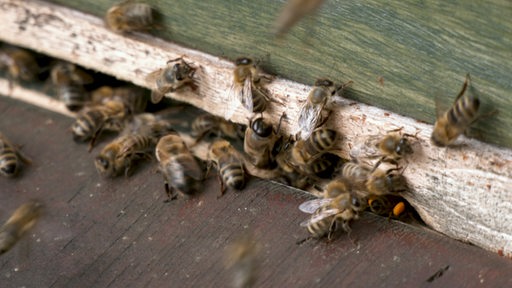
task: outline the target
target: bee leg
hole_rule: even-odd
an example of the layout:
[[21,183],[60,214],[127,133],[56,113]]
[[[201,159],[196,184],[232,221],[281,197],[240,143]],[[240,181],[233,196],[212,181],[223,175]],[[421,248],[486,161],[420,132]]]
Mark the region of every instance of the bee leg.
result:
[[100,135],[103,129],[103,125],[101,125],[95,132],[92,136],[90,141],[89,144],[88,148],[88,152],[92,152],[91,151],[95,145],[97,139]]
[[277,128],[275,132],[275,134],[279,134],[280,131],[283,118],[286,118],[287,116],[285,112],[283,112],[279,120],[279,122]]
[[224,183],[220,174],[218,176],[218,180],[220,183],[220,195],[216,198],[221,198],[225,193],[227,188]]
[[310,236],[308,237],[307,237],[296,242],[296,245],[301,245],[308,241],[312,239],[312,237]]
[[327,238],[329,242],[332,241],[332,236],[337,229],[337,224],[338,218],[336,215],[332,220],[330,225],[329,230],[327,237]]
[[470,82],[470,74],[468,73],[467,72],[465,80],[461,89],[461,90],[455,99],[454,103],[458,101],[458,100],[465,92]]
[[[166,64],[172,63],[175,62],[182,60],[183,60],[183,56],[180,56],[180,57],[170,60],[168,60]],[[188,63],[187,64],[186,62],[184,63],[188,65]]]
[[208,132],[204,132],[197,136],[193,143],[188,147],[191,148],[195,146],[201,141],[203,140],[206,135],[208,135]]
[[166,181],[165,184],[165,190],[166,194],[168,197],[169,198],[163,201],[164,203],[168,203],[172,201],[177,199],[177,194],[173,193],[174,192],[174,188],[169,186],[169,185]]
[[317,124],[315,128],[317,128],[323,126],[327,121],[332,113],[332,110],[328,110],[328,112],[327,116],[323,117],[322,118],[319,124],[318,125]]

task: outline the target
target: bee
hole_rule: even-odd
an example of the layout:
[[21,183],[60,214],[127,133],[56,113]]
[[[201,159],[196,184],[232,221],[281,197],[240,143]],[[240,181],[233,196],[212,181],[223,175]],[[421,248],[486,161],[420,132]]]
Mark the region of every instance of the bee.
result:
[[362,164],[351,162],[347,162],[342,165],[341,170],[341,177],[347,179],[353,183],[362,183],[366,181],[370,175],[372,169],[369,166]]
[[341,139],[341,135],[334,130],[325,128],[316,128],[306,140],[299,140],[295,142],[291,150],[290,160],[292,164],[305,174],[311,174],[311,164],[322,155],[332,149],[336,143]]
[[128,135],[121,135],[105,146],[100,153],[95,159],[95,165],[98,173],[106,177],[115,177],[124,172],[125,176],[129,176],[132,168],[132,163],[137,159],[144,157],[150,157],[155,146],[155,141],[151,136],[143,135],[130,134]]
[[323,4],[324,0],[289,0],[284,6],[281,12],[275,22],[275,30],[274,34],[278,37],[280,37],[287,33],[293,26],[303,18],[309,14],[313,13]]
[[0,134],[0,174],[10,178],[15,177],[18,173],[22,162],[29,164],[31,161],[27,158],[12,144],[9,141],[1,132]]
[[398,218],[404,213],[406,209],[406,205],[403,198],[398,196],[392,195],[379,196],[371,195],[368,199],[368,206],[370,211],[378,215]]
[[159,171],[164,175],[165,183],[165,190],[168,196],[168,201],[171,200],[176,199],[177,195],[173,195],[174,190],[186,195],[191,195],[197,192],[201,189],[201,183],[204,178],[202,169],[195,158],[191,153],[178,133],[174,132],[162,137],[157,143],[155,151],[156,157],[159,163]]
[[394,194],[402,192],[407,191],[407,182],[405,178],[401,173],[396,173],[402,168],[394,168],[386,170],[373,168],[375,169],[369,175],[365,183],[366,188],[367,192],[373,195],[382,196],[380,195]]
[[299,189],[303,189],[310,184],[310,180],[308,176],[301,173],[294,164],[290,162],[291,156],[291,148],[284,148],[281,152],[276,155],[276,160],[277,168],[281,175],[278,179],[274,179],[285,184]]
[[[228,95],[228,103],[240,103],[249,111],[255,113],[260,113],[266,110],[270,97],[267,91],[263,86],[264,78],[269,82],[270,78],[262,75],[252,59],[245,57],[235,59],[235,68],[233,71],[233,83]],[[225,116],[226,120],[230,118],[234,112],[236,107],[227,107],[230,109]]]
[[334,174],[338,169],[339,165],[343,162],[342,158],[332,153],[324,153],[317,158],[313,160],[309,166],[312,173],[317,177],[325,179],[332,179]]
[[40,68],[33,54],[23,49],[15,47],[5,47],[0,50],[0,68],[7,68],[8,74],[10,80],[16,80],[31,81],[36,80],[38,75],[40,71]]
[[451,108],[443,114],[437,117],[431,137],[432,143],[437,146],[447,146],[451,144],[462,134],[467,130],[470,125],[478,119],[478,112],[480,104],[479,98],[473,93],[465,93],[469,85],[470,87],[470,76],[468,72],[464,83]]
[[133,134],[150,136],[152,138],[156,141],[162,137],[170,133],[175,133],[174,129],[172,128],[172,124],[170,120],[161,119],[153,113],[144,113],[135,115],[125,126],[124,129],[121,133],[122,135]]
[[91,99],[94,104],[103,104],[107,102],[114,101],[118,101],[124,104],[126,108],[125,109],[131,114],[135,114],[143,112],[146,108],[148,100],[145,94],[145,89],[135,86],[127,86],[119,87],[103,86],[91,92]]
[[90,95],[85,90],[84,86],[93,82],[92,76],[72,63],[60,61],[53,66],[50,72],[50,79],[55,88],[59,98],[70,111],[77,111],[90,101]]
[[105,18],[105,22],[108,28],[118,33],[146,30],[151,28],[153,24],[153,9],[147,4],[134,2],[130,0],[126,0],[111,7],[107,12]]
[[208,113],[199,115],[195,118],[191,126],[192,130],[191,134],[195,139],[194,145],[200,141],[205,137],[211,134],[218,136],[225,136],[229,138],[234,139],[239,138],[239,133],[237,124],[231,122],[219,117],[213,115]]
[[159,103],[166,93],[171,93],[182,89],[188,86],[195,90],[197,87],[195,83],[194,76],[197,68],[184,61],[182,57],[167,61],[167,67],[162,69],[157,70],[147,75],[146,80],[154,85],[151,95],[151,103]]
[[221,197],[225,192],[227,186],[241,191],[245,186],[245,169],[243,165],[243,162],[239,156],[238,152],[227,140],[219,139],[213,142],[210,146],[208,157],[212,164],[216,167],[219,172],[219,179],[221,186]]
[[[299,226],[306,227],[312,238],[319,239],[325,236],[331,241],[333,233],[337,231],[340,227],[349,234],[351,230],[350,221],[359,219],[359,212],[364,210],[365,206],[358,198],[351,195],[347,182],[339,180],[332,180],[326,187],[324,193],[327,198],[314,199],[303,203],[298,208],[304,212],[313,215],[307,220],[302,222]],[[336,196],[333,198],[330,196]]]
[[331,104],[332,100],[336,93],[352,83],[351,81],[338,87],[330,80],[326,79],[318,79],[310,92],[304,105],[301,107],[297,122],[299,130],[297,134],[297,138],[302,139],[308,139],[314,129],[322,125],[326,121],[330,114],[330,109],[327,115],[322,115],[326,108]]
[[121,131],[123,126],[123,122],[128,113],[125,105],[119,101],[111,100],[99,105],[92,106],[87,108],[77,115],[76,121],[72,124],[71,129],[73,135],[73,139],[77,142],[84,142],[90,140],[89,147],[89,151],[93,148],[97,138],[103,129],[117,131]]
[[286,115],[283,113],[278,124],[277,130],[273,129],[272,123],[266,121],[263,117],[259,117],[254,120],[251,119],[249,123],[249,129],[246,128],[244,140],[244,150],[250,162],[255,166],[259,168],[273,168],[275,164],[275,157],[277,152],[275,148],[276,142],[281,139],[278,135],[283,117]]
[[23,204],[15,210],[11,216],[6,222],[0,229],[0,255],[1,255],[10,250],[21,238],[25,233],[33,227],[39,218],[41,214],[43,206],[40,202],[33,200]]
[[225,261],[227,270],[231,272],[233,276],[233,287],[238,288],[242,288],[253,287],[256,281],[259,268],[259,261],[258,256],[260,249],[259,245],[254,241],[252,235],[244,235],[236,240],[228,247],[226,255],[226,261]]

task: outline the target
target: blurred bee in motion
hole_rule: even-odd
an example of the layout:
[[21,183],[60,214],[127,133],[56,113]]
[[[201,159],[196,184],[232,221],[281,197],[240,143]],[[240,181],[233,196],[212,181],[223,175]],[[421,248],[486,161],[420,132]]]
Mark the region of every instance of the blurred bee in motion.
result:
[[191,126],[191,136],[195,138],[194,146],[196,144],[207,136],[212,135],[219,137],[224,136],[233,139],[241,138],[240,135],[239,126],[234,123],[208,113],[199,115],[195,118]]
[[202,187],[201,183],[204,178],[202,169],[195,158],[188,149],[186,145],[178,133],[174,132],[167,135],[161,138],[156,146],[155,154],[159,164],[159,171],[163,174],[165,181],[165,190],[168,196],[168,200],[167,201],[176,199],[177,195],[173,195],[175,190],[186,195],[191,195],[199,191]]
[[439,115],[435,123],[431,138],[432,143],[437,146],[447,146],[452,144],[458,137],[460,135],[466,132],[470,125],[479,118],[478,113],[480,102],[478,97],[473,93],[467,92],[469,85],[469,90],[471,90],[469,73],[468,72],[464,83],[451,108],[441,115]]
[[[298,208],[304,212],[313,215],[307,220],[302,222],[299,226],[306,227],[312,238],[317,239],[327,236],[328,240],[332,240],[332,234],[341,228],[348,233],[351,231],[350,222],[359,218],[359,212],[364,210],[366,207],[358,198],[351,195],[347,182],[340,180],[333,180],[326,186],[324,194],[327,198],[314,199],[303,203]],[[298,242],[299,245],[310,238]]]
[[210,164],[216,166],[219,174],[219,179],[221,186],[221,192],[220,196],[224,195],[226,188],[226,186],[237,190],[242,190],[245,186],[246,182],[245,169],[243,165],[243,162],[240,157],[237,150],[227,141],[222,139],[217,139],[210,146],[208,157]]
[[103,130],[121,131],[123,127],[123,122],[128,113],[126,107],[121,101],[111,100],[99,105],[86,108],[78,114],[74,123],[72,124],[71,129],[73,135],[73,139],[77,142],[84,142],[90,140],[89,147],[89,151],[93,148],[97,138]]
[[151,95],[151,99],[152,103],[159,103],[165,94],[179,91],[186,87],[191,87],[193,90],[198,89],[194,79],[194,75],[197,69],[197,68],[184,61],[182,57],[167,61],[167,67],[162,69],[157,70],[147,75],[146,80],[154,86]]
[[105,146],[100,153],[95,159],[95,166],[100,175],[107,177],[115,177],[124,172],[125,176],[129,176],[133,167],[133,162],[138,159],[145,157],[147,158],[151,157],[152,152],[156,144],[154,139],[150,136],[144,135],[128,134],[130,135],[121,135]]
[[368,177],[365,184],[367,192],[372,195],[381,196],[381,195],[394,194],[407,191],[408,186],[407,183],[406,178],[402,175],[403,169],[401,173],[396,173],[402,168],[394,168],[385,170],[383,169],[378,169],[375,167]]
[[148,4],[138,3],[130,0],[126,0],[111,7],[107,12],[105,18],[105,22],[108,28],[117,33],[149,30],[153,25],[153,10]]
[[39,218],[41,214],[43,206],[40,202],[34,200],[23,204],[17,208],[11,216],[6,222],[0,229],[0,255],[1,255],[10,250],[21,238],[25,233],[33,227]]
[[254,241],[252,235],[245,235],[240,237],[229,246],[226,252],[226,257],[225,261],[227,270],[231,272],[233,276],[232,286],[236,288],[242,288],[253,287],[256,281],[259,268],[259,261],[258,256],[260,249],[259,245]]
[[52,83],[57,91],[57,95],[60,99],[70,111],[79,111],[84,105],[90,101],[90,95],[85,90],[84,86],[93,82],[92,76],[72,63],[60,61],[55,65],[52,68],[50,72],[50,76]]
[[275,22],[274,29],[274,33],[277,37],[281,37],[285,34],[298,22],[303,18],[308,15],[313,13],[323,4],[324,0],[288,0],[284,6]]
[[255,166],[259,168],[271,169],[275,167],[275,158],[278,152],[275,146],[277,141],[283,138],[278,136],[282,120],[285,116],[284,112],[280,118],[280,120],[277,129],[275,130],[270,122],[265,120],[263,117],[259,117],[254,120],[250,120],[248,129],[245,130],[244,145],[244,151],[248,157],[249,161]]
[[1,132],[0,134],[0,174],[6,177],[10,178],[15,177],[18,173],[21,166],[21,161],[28,164],[32,162],[27,158],[12,144],[9,141]]
[[[237,103],[241,104],[249,111],[255,113],[260,113],[265,111],[271,98],[270,97],[267,90],[263,87],[263,83],[266,79],[268,83],[272,78],[261,75],[260,71],[254,63],[252,59],[245,57],[236,59],[235,64],[235,68],[233,71],[233,83],[228,95],[228,103]],[[227,111],[225,118],[229,120],[235,111],[237,106],[233,107],[229,105],[228,106],[229,111]]]
[[[305,139],[309,138],[314,129],[324,124],[327,120],[330,114],[330,110],[327,109],[337,92],[343,89],[352,83],[351,81],[338,87],[331,81],[327,79],[318,79],[309,94],[306,101],[300,110],[297,122],[298,122],[298,131],[295,138],[301,139]],[[328,115],[323,115],[326,111]]]
[[131,85],[126,86],[118,87],[103,86],[91,92],[91,99],[92,103],[100,105],[112,101],[117,101],[123,103],[127,112],[131,114],[143,113],[146,108],[148,100],[145,89]]
[[35,58],[32,53],[26,50],[19,48],[11,46],[7,46],[0,49],[0,69],[7,69],[9,79],[11,88],[12,88],[12,81],[31,81],[36,80],[40,72],[40,68]]

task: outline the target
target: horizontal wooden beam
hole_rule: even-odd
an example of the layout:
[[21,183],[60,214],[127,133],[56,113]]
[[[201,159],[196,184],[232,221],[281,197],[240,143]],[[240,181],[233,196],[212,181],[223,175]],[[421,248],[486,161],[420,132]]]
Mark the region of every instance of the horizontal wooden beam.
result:
[[[499,251],[512,255],[512,164],[512,151],[462,137],[457,148],[439,148],[431,145],[429,139],[432,129],[431,125],[387,111],[346,99],[339,99],[327,124],[344,135],[344,140],[339,144],[340,155],[348,158],[350,147],[356,146],[365,135],[384,134],[390,130],[403,127],[404,132],[417,135],[421,149],[412,157],[404,173],[410,183],[411,191],[404,195],[417,210],[425,222],[434,229],[457,239],[469,242],[493,251]],[[233,63],[143,34],[119,35],[106,30],[101,19],[62,7],[36,1],[18,1],[0,0],[3,24],[0,30],[0,40],[25,47],[93,69],[151,89],[154,84],[146,82],[146,75],[164,66],[167,60],[182,56],[199,67],[197,75],[201,80],[199,90],[168,94],[173,98],[193,105],[216,115],[226,116],[226,107],[234,104],[227,102],[227,92],[231,86]],[[284,111],[288,116],[281,129],[287,134],[297,130],[297,114],[311,87],[284,79],[278,78],[267,86],[276,101],[264,115],[276,123]],[[251,116],[239,107],[230,120],[245,124]],[[16,95],[24,90],[16,88],[9,92],[4,82],[1,94]]]

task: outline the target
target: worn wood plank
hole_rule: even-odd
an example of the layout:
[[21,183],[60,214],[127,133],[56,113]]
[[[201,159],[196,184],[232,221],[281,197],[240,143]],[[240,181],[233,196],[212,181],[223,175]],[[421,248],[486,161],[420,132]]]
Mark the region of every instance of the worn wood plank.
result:
[[[411,192],[404,195],[416,208],[426,222],[437,230],[457,239],[461,239],[495,251],[502,250],[509,254],[512,249],[512,231],[510,215],[512,215],[511,191],[507,188],[512,186],[512,151],[484,144],[477,141],[464,139],[458,148],[442,149],[431,146],[428,140],[432,126],[373,107],[352,101],[341,100],[327,125],[341,132],[346,137],[340,145],[341,156],[348,157],[349,148],[356,144],[361,136],[380,133],[404,126],[404,131],[413,134],[417,131],[421,148],[409,164],[404,173],[410,182]],[[145,75],[161,67],[166,60],[185,55],[188,60],[201,67],[199,74],[202,80],[198,95],[188,92],[168,96],[194,105],[214,114],[224,116],[226,111],[226,92],[230,86],[232,64],[216,57],[147,36],[138,34],[126,37],[106,31],[100,19],[63,8],[29,0],[23,9],[15,2],[6,1],[10,5],[2,5],[6,20],[1,37],[15,43],[98,70],[145,87],[152,87],[145,80]],[[277,79],[267,87],[280,103],[275,102],[267,116],[276,123],[282,112],[286,111],[288,116],[282,128],[286,133],[295,131],[298,108],[306,97],[310,87],[282,79]],[[244,124],[250,116],[239,108],[231,119]]]
[[[20,204],[32,198],[38,198],[46,204],[45,215],[23,241],[29,242],[29,253],[24,252],[22,242],[0,257],[0,287],[16,287],[37,285],[43,287],[74,287],[169,286],[178,287],[205,286],[226,287],[231,281],[222,263],[228,245],[241,234],[252,233],[262,247],[260,254],[261,267],[256,287],[323,286],[427,286],[437,287],[458,286],[471,287],[483,285],[495,287],[509,287],[512,283],[510,259],[446,237],[427,229],[393,221],[367,213],[353,225],[352,240],[344,235],[332,242],[312,241],[299,246],[294,243],[308,234],[297,224],[307,217],[296,208],[305,198],[288,187],[254,179],[241,193],[228,192],[224,197],[217,199],[219,185],[213,176],[205,184],[205,190],[196,197],[187,200],[181,199],[169,204],[165,204],[161,176],[152,172],[153,163],[141,169],[132,178],[101,179],[94,169],[93,160],[96,150],[88,154],[85,146],[73,143],[67,130],[72,120],[66,117],[6,98],[0,97],[0,130],[17,143],[23,145],[23,151],[33,159],[33,164],[25,169],[21,177],[13,179],[0,179],[0,199],[2,206],[0,217],[3,221]],[[439,278],[430,284],[425,281],[437,271],[448,265],[449,269]]]
[[[252,55],[260,58],[264,68],[270,72],[309,85],[317,78],[322,76],[344,81],[351,78],[355,83],[351,98],[427,122],[433,123],[435,116],[435,97],[449,105],[460,88],[464,74],[471,73],[486,106],[500,107],[500,114],[476,124],[477,137],[491,143],[512,147],[512,136],[508,129],[512,124],[512,100],[509,96],[512,91],[512,81],[507,64],[512,57],[512,23],[507,20],[512,12],[512,3],[498,0],[475,3],[464,1],[388,1],[384,3],[377,1],[356,2],[335,0],[326,1],[314,18],[300,22],[283,41],[276,40],[271,33],[275,19],[285,1],[254,1],[224,0],[167,2],[159,0],[147,0],[162,16],[162,29],[154,32],[158,36],[186,46],[233,60],[241,55]],[[76,1],[52,0],[55,2],[103,17],[105,11],[118,0]]]

